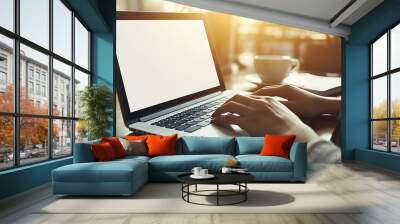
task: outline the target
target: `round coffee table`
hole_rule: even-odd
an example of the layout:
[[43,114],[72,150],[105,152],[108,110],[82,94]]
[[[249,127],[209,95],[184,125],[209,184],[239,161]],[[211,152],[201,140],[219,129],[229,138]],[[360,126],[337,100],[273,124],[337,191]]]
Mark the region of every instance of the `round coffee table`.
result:
[[[178,176],[176,179],[182,183],[182,199],[189,203],[201,205],[215,205],[219,206],[228,205],[232,205],[244,202],[247,200],[247,193],[249,190],[246,184],[255,180],[254,176],[250,174],[235,173],[223,174],[221,173],[213,174],[215,177],[211,179],[194,179],[190,177],[191,173],[188,174],[183,174]],[[206,204],[194,202],[190,200],[190,196],[216,197],[216,204]],[[234,196],[240,196],[239,200],[229,203],[221,203],[221,197],[231,197]],[[217,189],[213,190],[198,190],[197,185],[215,185]],[[238,186],[237,190],[228,190],[220,189],[220,185],[234,185]],[[195,186],[195,190],[193,191],[190,190],[190,186]],[[216,194],[205,194],[210,192],[214,192]]]

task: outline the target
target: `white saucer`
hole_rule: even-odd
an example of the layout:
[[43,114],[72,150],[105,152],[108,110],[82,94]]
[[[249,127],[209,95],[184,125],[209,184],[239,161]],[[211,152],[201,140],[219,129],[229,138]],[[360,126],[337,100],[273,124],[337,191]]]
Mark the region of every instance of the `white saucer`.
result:
[[197,179],[210,179],[215,177],[215,176],[211,174],[203,175],[204,176],[200,175],[196,175],[192,174],[191,176],[190,174],[190,178]]

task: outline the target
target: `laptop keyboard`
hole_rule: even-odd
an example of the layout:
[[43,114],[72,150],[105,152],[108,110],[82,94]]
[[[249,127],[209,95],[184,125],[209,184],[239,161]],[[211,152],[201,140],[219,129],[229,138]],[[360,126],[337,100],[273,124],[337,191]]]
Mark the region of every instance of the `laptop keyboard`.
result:
[[154,125],[186,132],[193,132],[197,130],[210,124],[211,120],[211,116],[216,109],[220,106],[227,100],[231,97],[227,96],[226,97],[220,98],[214,101],[210,102],[194,107],[171,116],[153,123],[151,124]]

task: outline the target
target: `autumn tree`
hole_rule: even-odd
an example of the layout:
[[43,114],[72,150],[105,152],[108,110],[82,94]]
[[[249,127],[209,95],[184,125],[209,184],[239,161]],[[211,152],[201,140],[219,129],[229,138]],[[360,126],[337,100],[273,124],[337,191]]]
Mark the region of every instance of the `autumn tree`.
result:
[[[8,116],[0,116],[0,149],[4,150],[12,148],[13,144],[13,121],[12,117]],[[5,112],[12,112],[14,104],[13,105],[14,100],[13,93],[13,87],[14,86],[10,85],[6,87],[6,91],[5,92],[0,94],[0,111]]]
[[[375,121],[373,125],[373,128],[374,138],[386,138],[387,134],[387,121]],[[387,106],[387,102],[386,100],[379,102],[378,106],[373,107],[373,118],[386,118],[388,117]],[[400,121],[396,120],[392,120],[391,123],[391,134],[392,142],[398,142],[400,137]],[[394,98],[391,102],[391,117],[398,118],[400,118],[400,100]]]
[[[19,138],[20,142],[20,148],[24,149],[26,145],[36,145],[40,144],[43,146],[47,143],[49,127],[48,126],[48,119],[44,118],[23,117],[20,118],[20,134]],[[9,149],[13,147],[13,116],[0,116],[0,147]],[[24,114],[37,114],[46,115],[48,112],[48,107],[41,105],[34,105],[33,101],[30,100],[27,92],[24,87],[20,87],[20,111]],[[0,111],[7,112],[13,112],[14,103],[13,90],[13,85],[8,85],[5,92],[0,95]],[[53,127],[53,139],[59,136],[59,129],[56,124]],[[59,113],[56,109],[55,113]]]

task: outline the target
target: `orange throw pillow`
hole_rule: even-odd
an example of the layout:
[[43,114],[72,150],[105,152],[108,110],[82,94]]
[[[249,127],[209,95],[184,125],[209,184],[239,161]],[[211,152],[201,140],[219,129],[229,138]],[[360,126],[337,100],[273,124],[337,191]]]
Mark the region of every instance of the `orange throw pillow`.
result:
[[163,136],[149,135],[146,140],[148,149],[148,156],[152,157],[166,155],[175,155],[176,153],[176,146],[177,134],[170,136]]
[[128,135],[124,137],[126,140],[133,141],[139,140],[142,141],[146,141],[146,140],[148,137],[148,135],[134,136],[133,136]]
[[268,135],[268,134],[264,136],[264,144],[262,149],[260,153],[260,155],[265,156],[278,156],[290,159],[290,150],[292,145],[295,140],[296,136],[294,135]]
[[117,157],[113,148],[111,144],[107,142],[103,142],[98,144],[93,144],[91,145],[91,149],[97,161],[103,162],[104,161],[108,161],[116,159]]
[[117,157],[118,158],[125,157],[126,155],[126,151],[121,143],[118,138],[114,137],[103,137],[101,140],[101,142],[107,142],[111,145],[114,150],[115,154]]

